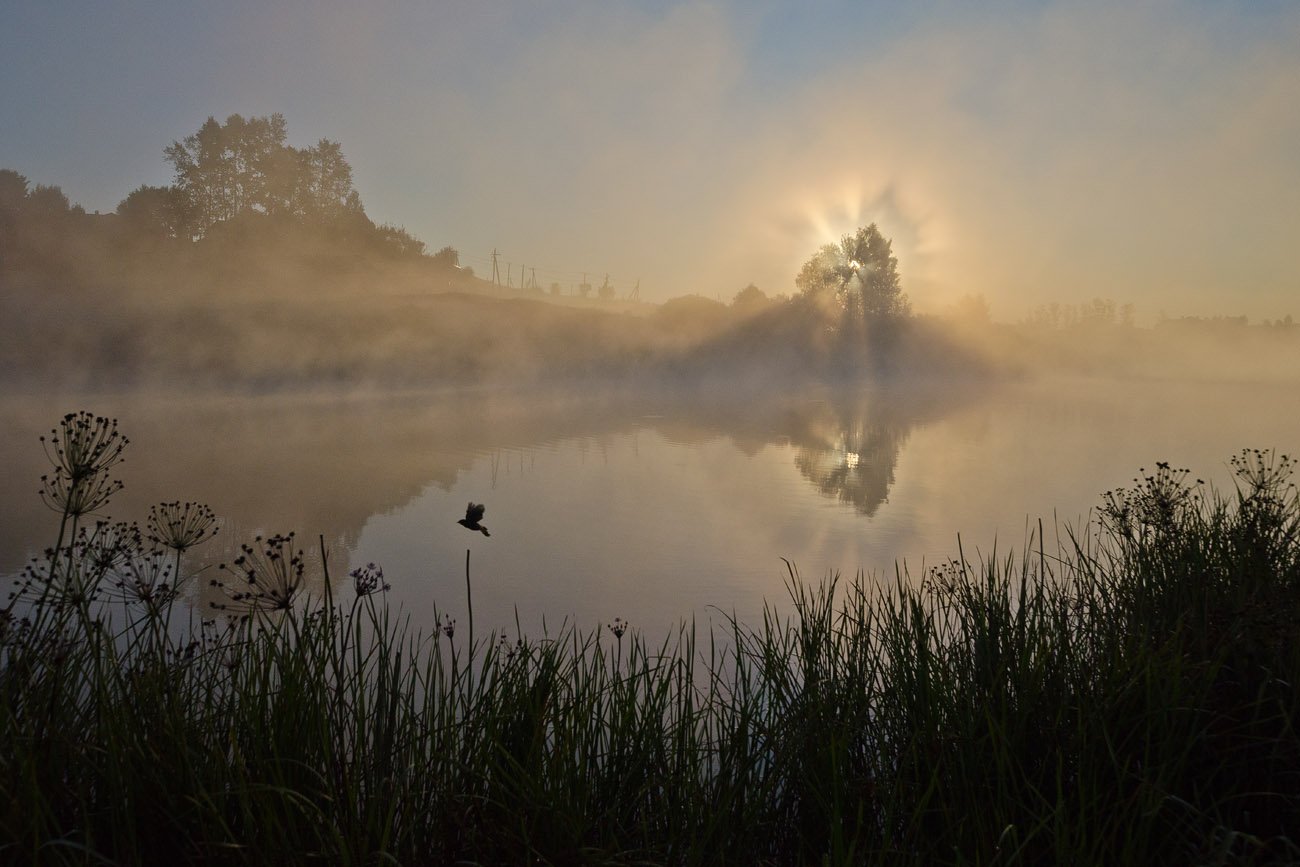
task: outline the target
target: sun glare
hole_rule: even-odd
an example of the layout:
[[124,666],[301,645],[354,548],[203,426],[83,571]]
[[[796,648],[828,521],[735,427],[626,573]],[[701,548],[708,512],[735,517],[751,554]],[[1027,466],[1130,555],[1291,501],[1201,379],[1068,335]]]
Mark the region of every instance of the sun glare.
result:
[[897,251],[900,246],[912,249],[917,245],[919,224],[904,213],[896,190],[892,185],[869,193],[860,183],[845,184],[834,194],[820,197],[805,204],[805,209],[810,239],[816,245],[837,244],[844,236],[874,222],[885,237],[892,240]]
[[[799,211],[802,215],[803,230],[790,251],[797,261],[792,263],[796,273],[812,252],[826,245],[839,246],[841,238],[873,223],[890,242],[908,292],[915,302],[933,301],[941,295],[944,281],[940,250],[948,248],[940,211],[934,207],[923,180],[908,182],[904,191],[902,179],[895,178],[885,183],[867,183],[859,179],[841,177],[833,183],[805,190]],[[849,262],[854,271],[861,271],[862,263]]]

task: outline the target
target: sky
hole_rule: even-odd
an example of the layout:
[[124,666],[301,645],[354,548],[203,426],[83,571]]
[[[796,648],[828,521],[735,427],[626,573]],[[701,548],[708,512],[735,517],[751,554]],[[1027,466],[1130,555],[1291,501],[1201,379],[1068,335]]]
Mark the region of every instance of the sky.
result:
[[651,301],[694,293],[727,301],[751,281],[770,294],[791,292],[798,267],[821,245],[872,221],[893,241],[905,290],[918,310],[939,311],[965,294],[985,295],[996,318],[1016,321],[1037,305],[1103,297],[1135,305],[1140,321],[1164,315],[1247,315],[1255,320],[1300,314],[1300,7],[1295,0],[1101,2],[650,2],[343,0],[178,2],[0,0],[0,166],[62,189],[89,210],[111,211],[133,188],[172,180],[162,149],[213,116],[285,114],[291,145],[339,140],[370,218],[406,228],[434,250],[450,244],[481,274],[494,248],[513,271],[528,265],[542,284],[610,281]]

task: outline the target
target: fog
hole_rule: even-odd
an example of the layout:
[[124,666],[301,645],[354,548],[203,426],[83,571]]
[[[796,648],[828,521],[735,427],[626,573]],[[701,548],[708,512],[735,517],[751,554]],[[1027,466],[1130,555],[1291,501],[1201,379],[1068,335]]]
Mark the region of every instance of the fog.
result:
[[[89,214],[55,187],[32,184],[13,170],[0,170],[1,471],[15,484],[0,504],[0,570],[10,574],[48,542],[56,517],[39,505],[36,480],[48,469],[35,437],[79,407],[118,417],[132,444],[121,493],[105,514],[140,521],[154,503],[180,498],[208,503],[222,517],[223,533],[190,564],[208,574],[254,536],[296,530],[309,553],[320,534],[336,582],[365,557],[381,558],[404,582],[400,603],[425,614],[457,601],[464,498],[490,501],[491,546],[476,555],[493,588],[482,602],[502,626],[517,603],[539,614],[599,616],[631,606],[660,626],[711,605],[742,605],[752,614],[781,593],[781,557],[794,556],[808,572],[862,569],[885,575],[894,558],[951,556],[954,533],[1020,528],[1030,508],[1086,508],[1104,484],[1121,484],[1135,466],[1116,467],[1110,440],[1130,438],[1126,461],[1229,455],[1222,447],[1289,446],[1295,419],[1277,410],[1300,368],[1300,327],[1290,320],[1179,316],[1139,325],[1130,307],[1105,298],[1037,306],[1021,321],[997,321],[983,296],[971,294],[934,314],[912,309],[906,263],[875,223],[815,250],[783,294],[744,285],[723,302],[693,293],[656,304],[606,292],[507,286],[464,268],[449,246],[430,254],[411,234],[371,220],[348,184],[322,199],[244,184],[258,206],[203,225],[192,221],[230,201],[224,187],[179,207],[165,188],[137,188],[113,214]],[[1032,403],[1059,408],[1084,395],[1078,417],[1016,420],[1026,399],[1006,390],[1028,384]],[[194,581],[187,592],[202,609],[225,598],[209,584]],[[999,412],[1010,412],[1017,430],[989,435]],[[585,462],[612,454],[616,469],[592,475]],[[1031,474],[1017,466],[1019,452],[1034,454]],[[970,489],[947,491],[948,475]]]
[[[762,505],[729,493],[754,485],[752,462],[792,466],[807,493],[850,506],[850,513],[870,517],[888,500],[903,445],[912,430],[966,409],[981,393],[935,388],[913,391],[821,389],[786,395],[668,394],[583,395],[455,394],[441,396],[245,396],[80,395],[86,405],[112,406],[130,440],[127,460],[116,473],[126,487],[102,513],[118,520],[142,520],[152,504],[175,496],[207,503],[220,515],[221,532],[192,556],[191,570],[204,570],[205,579],[187,586],[188,596],[204,610],[224,597],[205,580],[255,536],[296,530],[311,562],[311,592],[321,592],[317,532],[329,551],[331,573],[341,589],[361,547],[380,551],[405,603],[420,609],[459,603],[457,569],[466,539],[452,521],[464,504],[455,493],[469,480],[476,497],[489,501],[493,540],[478,552],[503,625],[513,604],[554,615],[589,614],[591,597],[646,621],[651,609],[664,627],[703,603],[753,605],[779,588],[780,560],[765,548],[793,532],[783,498]],[[35,479],[49,468],[32,432],[46,430],[69,395],[8,397],[0,444],[0,469],[6,478],[31,481],[0,501],[0,574],[13,574],[50,539],[59,517],[40,506]],[[626,488],[626,471],[583,481],[581,463],[627,462],[626,444],[645,443],[645,467],[656,477]],[[608,533],[608,516],[584,511],[594,496],[639,526],[635,534]],[[546,478],[547,504],[517,501],[519,487],[555,471],[556,460],[565,461],[564,478]],[[711,454],[705,479],[658,461],[693,453]],[[648,595],[617,582],[617,574],[640,572],[666,588]],[[376,543],[384,523],[410,524],[415,514],[416,539],[405,529],[400,545]],[[668,589],[716,561],[720,566],[708,587]],[[733,562],[735,539],[718,549],[720,534],[739,537],[761,568]],[[763,580],[729,600],[716,589],[758,571]],[[711,502],[675,502],[683,488],[704,487]],[[669,539],[676,556],[665,562],[661,546]],[[855,454],[854,466],[845,469],[843,455]],[[628,551],[645,551],[633,566]]]
[[[206,580],[255,536],[295,531],[310,560],[309,590],[321,592],[316,535],[325,537],[335,591],[350,599],[348,569],[374,560],[393,585],[392,602],[427,627],[431,606],[464,618],[464,550],[473,547],[475,612],[488,627],[513,629],[515,605],[535,635],[542,617],[592,623],[620,615],[657,636],[687,615],[716,616],[714,607],[756,618],[764,601],[781,604],[787,557],[809,578],[860,570],[890,580],[898,562],[919,576],[925,566],[957,555],[959,535],[968,554],[1016,546],[1039,517],[1051,528],[1086,530],[1088,512],[1104,490],[1128,483],[1139,467],[1164,459],[1217,483],[1227,482],[1225,460],[1246,444],[1286,446],[1298,429],[1293,384],[1122,382],[1097,377],[1067,382],[853,385],[792,389],[532,393],[478,389],[471,392],[350,395],[279,392],[260,395],[123,393],[5,395],[0,436],[0,470],[12,490],[0,503],[0,573],[11,574],[53,540],[59,517],[39,502],[39,476],[50,471],[37,439],[66,410],[81,406],[116,415],[131,445],[114,473],[126,486],[96,517],[143,521],[151,505],[176,498],[208,503],[221,518],[218,537],[187,554],[188,571],[205,569],[185,594],[202,607],[225,598]],[[488,503],[488,540],[457,527],[467,499]]]
[[[604,290],[507,286],[457,264],[458,252],[448,246],[432,255],[410,233],[372,222],[364,211],[283,213],[244,212],[206,227],[200,237],[179,237],[166,212],[131,206],[165,190],[141,187],[113,215],[88,214],[54,186],[32,185],[13,170],[4,170],[0,328],[3,380],[8,390],[153,390],[221,392],[496,389],[740,391],[768,392],[826,382],[934,381],[953,382],[1051,376],[1247,381],[1285,381],[1300,367],[1300,329],[1290,317],[1255,322],[1241,316],[1168,316],[1140,325],[1131,306],[1105,298],[1039,305],[1018,321],[996,321],[984,296],[969,295],[935,313],[871,314],[853,255],[833,246],[814,257],[827,274],[772,296],[751,284],[721,302],[694,293],[661,303],[627,300]],[[890,275],[905,307],[912,284],[889,239],[879,234],[884,259],[870,266]]]
[[1254,322],[1288,315],[1300,275],[1291,242],[1300,192],[1300,128],[1293,107],[1300,84],[1300,13],[1293,4],[1164,2],[1154,4],[1008,3],[980,9],[940,2],[896,8],[872,4],[549,4],[546,8],[393,2],[376,9],[329,3],[166,10],[131,7],[11,10],[0,39],[1,158],[37,183],[58,184],[90,210],[110,211],[131,186],[169,182],[158,150],[212,114],[286,112],[302,141],[342,140],[370,212],[437,246],[451,244],[481,273],[492,249],[571,284],[585,271],[658,302],[693,292],[723,302],[748,282],[782,294],[810,250],[872,221],[894,239],[917,311],[934,313],[968,292],[986,296],[997,319],[1016,322],[1035,305],[1105,297],[1136,305],[1141,325],[1168,316],[1248,315]]
[[[102,13],[116,48],[84,26],[57,48],[48,39],[64,13],[23,10],[0,40],[10,118],[0,139],[0,379],[7,479],[38,478],[42,458],[30,444],[64,412],[83,407],[121,417],[154,468],[132,476],[118,515],[138,517],[147,503],[176,497],[212,500],[229,531],[206,557],[215,563],[256,531],[323,533],[341,571],[375,521],[447,506],[434,495],[482,483],[486,457],[566,442],[550,483],[501,503],[519,520],[568,497],[567,536],[509,550],[520,562],[587,544],[583,496],[613,507],[625,493],[580,476],[589,441],[635,450],[639,431],[652,435],[656,457],[695,468],[658,477],[644,514],[610,517],[589,577],[635,547],[648,577],[678,531],[697,562],[749,571],[710,550],[767,551],[776,540],[816,556],[867,557],[908,542],[935,553],[934,537],[904,526],[983,518],[947,509],[916,449],[965,448],[964,428],[943,426],[980,402],[1015,412],[1005,389],[1034,388],[1034,401],[1091,395],[1077,426],[1090,435],[1120,437],[1113,420],[1168,385],[1184,404],[1158,445],[1195,450],[1253,431],[1225,426],[1221,414],[1272,411],[1222,397],[1236,388],[1274,402],[1300,369],[1300,328],[1290,314],[1300,268],[1290,246],[1300,185],[1295,12],[1170,3],[1142,10],[1036,3],[992,15],[921,5],[896,15],[819,6],[803,16],[765,5],[748,18],[727,4],[643,8],[619,3],[503,13],[452,4],[430,13],[398,3],[365,14],[340,6],[214,13],[202,38],[159,16],[166,48],[122,57],[138,12]],[[70,87],[55,57],[71,68],[103,67],[91,85],[118,113],[54,128],[48,110]],[[712,511],[706,484],[684,523],[665,480],[705,475],[721,497],[754,498],[748,472],[772,484],[777,508]],[[132,101],[154,89],[165,52],[216,59],[203,77],[176,63],[184,103],[132,113]],[[5,503],[8,570],[44,538],[42,515],[16,496]],[[1015,443],[986,468],[1000,501],[1050,490],[1034,480],[1009,493]],[[1293,421],[1279,415],[1260,427],[1274,438],[1232,445],[1292,448]],[[1084,487],[1116,469],[1101,455],[1068,477]],[[627,478],[645,480],[644,469],[624,453]],[[1053,436],[1072,443],[1070,425],[1048,424]],[[1220,396],[1199,411],[1201,388]]]

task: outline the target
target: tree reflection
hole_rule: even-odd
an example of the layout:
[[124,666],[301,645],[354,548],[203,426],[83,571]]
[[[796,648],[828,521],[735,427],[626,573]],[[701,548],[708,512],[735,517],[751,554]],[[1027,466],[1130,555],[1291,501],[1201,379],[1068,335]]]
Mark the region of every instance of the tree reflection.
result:
[[[146,397],[102,399],[130,432],[134,451],[123,473],[127,488],[113,501],[113,518],[141,520],[150,507],[179,497],[209,504],[221,518],[221,536],[192,559],[194,567],[212,569],[238,555],[238,545],[256,536],[299,530],[311,575],[322,572],[317,536],[323,533],[332,578],[346,580],[350,556],[372,516],[399,511],[431,485],[449,492],[479,460],[489,460],[493,489],[503,457],[542,445],[571,442],[580,461],[588,447],[603,448],[606,438],[648,429],[672,444],[690,447],[725,437],[742,456],[754,457],[767,448],[792,448],[797,470],[821,493],[872,517],[888,499],[900,453],[912,430],[951,411],[961,398],[912,385],[904,389],[797,392],[792,389],[704,389],[694,392],[666,390],[657,394],[544,394],[529,400],[518,396],[454,395],[411,400],[404,396],[360,396],[339,401],[314,397],[154,399]],[[59,415],[60,399],[54,396],[8,397],[0,424],[0,472],[5,478],[36,480],[44,457],[34,437]],[[50,513],[21,489],[0,501],[0,574],[16,572],[50,537]],[[465,501],[458,498],[447,519],[450,524]],[[550,465],[550,472],[566,472],[566,466]]]
[[674,443],[695,444],[720,436],[728,437],[739,451],[750,457],[772,444],[794,448],[796,469],[823,495],[852,506],[858,512],[871,518],[888,499],[900,454],[913,430],[945,417],[984,393],[971,382],[956,389],[937,383],[914,382],[875,387],[827,388],[797,394],[746,391],[697,393],[692,400],[676,400],[648,425]]
[[870,517],[886,502],[895,478],[895,469],[903,446],[918,418],[903,411],[889,400],[873,399],[863,396],[852,402],[822,402],[810,407],[800,430],[790,439],[796,447],[795,464],[801,474],[813,484],[821,494],[852,506],[860,513]]

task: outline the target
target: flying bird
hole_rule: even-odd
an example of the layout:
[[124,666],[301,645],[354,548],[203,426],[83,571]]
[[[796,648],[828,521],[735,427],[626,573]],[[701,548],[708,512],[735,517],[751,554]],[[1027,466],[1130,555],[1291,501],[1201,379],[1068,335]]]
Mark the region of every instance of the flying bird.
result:
[[480,524],[485,512],[485,505],[471,502],[468,504],[465,517],[457,522],[461,525],[472,531],[481,532],[485,537],[490,535],[488,529]]

